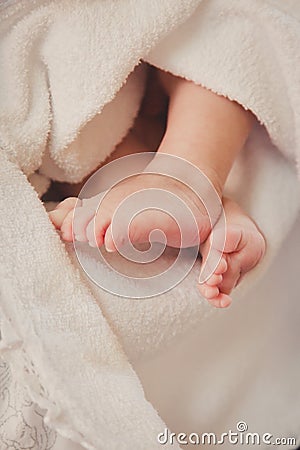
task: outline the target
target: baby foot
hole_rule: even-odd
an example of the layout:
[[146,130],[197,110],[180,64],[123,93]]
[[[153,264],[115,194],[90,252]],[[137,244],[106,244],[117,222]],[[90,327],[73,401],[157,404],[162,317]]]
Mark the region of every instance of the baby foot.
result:
[[[230,292],[234,289],[241,280],[244,275],[258,264],[264,255],[265,251],[265,242],[264,238],[253,221],[236,203],[229,199],[224,199],[223,204],[225,212],[227,225],[226,228],[226,239],[224,248],[222,253],[223,242],[218,245],[218,238],[213,250],[220,253],[221,258],[217,267],[214,272],[205,283],[199,285],[200,294],[207,299],[213,306],[220,308],[226,307],[231,304]],[[210,238],[203,246],[202,250],[203,264],[205,265],[210,247]]]
[[[122,230],[118,227],[119,233],[112,235],[112,220],[115,212],[122,202],[132,195],[138,192],[145,196],[146,207],[150,197],[151,203],[155,197],[151,198],[155,193],[161,195],[166,192],[174,195],[181,200],[182,204],[187,205],[195,220],[193,227],[187,214],[179,213],[179,228],[176,220],[168,214],[168,208],[161,210],[153,208],[148,208],[136,215],[130,223],[128,237],[131,243],[140,243],[149,242],[150,233],[156,230],[161,230],[165,236],[165,243],[170,246],[178,248],[195,246],[206,240],[211,230],[211,224],[206,209],[196,195],[182,183],[169,177],[153,174],[143,173],[136,176],[129,178],[112,188],[109,192],[100,194],[94,197],[77,202],[77,198],[69,198],[60,203],[56,209],[48,214],[54,224],[61,232],[62,238],[66,241],[72,241],[74,236],[77,241],[87,242],[92,246],[101,247],[104,243],[107,251],[116,251],[126,240],[127,229]],[[143,209],[143,197],[139,197],[142,202],[140,207],[137,207],[137,213]],[[75,205],[76,207],[76,217],[73,222]],[[159,238],[153,239],[159,242]],[[185,236],[184,241],[181,236]]]

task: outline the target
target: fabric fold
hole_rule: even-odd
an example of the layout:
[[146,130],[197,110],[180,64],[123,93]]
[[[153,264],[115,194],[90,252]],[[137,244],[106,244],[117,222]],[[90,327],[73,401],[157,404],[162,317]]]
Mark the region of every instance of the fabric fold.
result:
[[157,448],[156,435],[166,427],[154,409],[145,399],[141,385],[118,341],[108,325],[98,305],[83,281],[79,270],[72,266],[63,246],[50,223],[41,202],[21,171],[5,158],[1,152],[0,185],[1,203],[7,205],[5,209],[1,209],[1,253],[6,258],[1,263],[1,313],[11,325],[18,338],[16,346],[6,346],[5,358],[11,365],[12,374],[29,390],[31,399],[46,411],[46,422],[62,435],[79,443],[85,448],[109,449],[128,448]]
[[187,21],[172,32],[157,45],[146,58],[147,61],[162,69],[200,84],[239,103],[247,109],[251,110],[266,128],[274,144],[293,162],[297,161],[299,170],[300,150],[300,99],[298,85],[300,77],[300,56],[298,50],[300,43],[300,4],[290,0],[284,4],[274,1],[260,1],[232,0],[228,2],[215,0],[207,2],[201,2],[195,12]]

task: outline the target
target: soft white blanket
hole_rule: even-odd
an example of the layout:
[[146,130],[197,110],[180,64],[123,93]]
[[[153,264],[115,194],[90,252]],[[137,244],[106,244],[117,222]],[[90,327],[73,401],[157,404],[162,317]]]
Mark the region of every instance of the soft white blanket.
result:
[[196,325],[211,311],[194,288],[199,271],[198,264],[177,289],[157,298],[139,301],[114,297],[95,288],[77,267],[71,250],[60,242],[34,189],[28,181],[37,169],[45,178],[38,178],[39,186],[44,191],[48,178],[77,182],[99,164],[125,136],[137,113],[144,87],[144,67],[138,63],[143,60],[199,83],[240,103],[254,112],[260,121],[235,166],[228,184],[228,191],[241,202],[258,223],[267,238],[268,250],[264,263],[248,277],[237,293],[237,297],[263,273],[290,229],[299,211],[299,189],[295,165],[300,158],[300,96],[298,86],[300,75],[299,47],[300,43],[300,9],[298,1],[245,1],[157,0],[69,1],[67,0],[6,2],[1,5],[0,39],[0,127],[1,263],[1,325],[2,349],[14,375],[28,391],[31,399],[44,409],[49,425],[62,435],[87,448],[107,449],[160,448],[155,436],[166,426],[146,399],[139,381],[129,362],[160,348],[177,335]]

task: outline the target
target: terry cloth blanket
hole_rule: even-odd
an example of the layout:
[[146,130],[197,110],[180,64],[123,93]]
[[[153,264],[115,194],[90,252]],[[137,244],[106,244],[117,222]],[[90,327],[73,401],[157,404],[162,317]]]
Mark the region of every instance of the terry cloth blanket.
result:
[[[254,217],[267,239],[268,249],[263,263],[247,277],[235,295],[237,299],[263,274],[295,220],[299,210],[299,187],[296,170],[300,155],[300,54],[300,6],[298,1],[244,0],[152,0],[82,0],[2,1],[0,8],[0,115],[0,163],[1,331],[4,373],[8,373],[28,396],[27,406],[33,404],[53,431],[87,449],[152,449],[161,447],[155,438],[166,426],[144,395],[143,389],[131,363],[156,351],[193,326],[201,326],[201,320],[213,311],[198,295],[195,286],[199,271],[199,261],[181,284],[172,291],[158,297],[139,301],[115,297],[94,286],[78,266],[71,246],[64,246],[50,223],[43,205],[28,178],[44,192],[50,179],[78,182],[98,166],[122,139],[132,125],[138,110],[143,91],[145,69],[142,60],[203,85],[240,103],[254,112],[259,122],[233,169],[227,189]],[[14,445],[25,446],[22,428],[36,429],[11,401],[1,411],[0,441],[3,449]],[[32,448],[52,448],[55,444],[50,432],[47,446],[39,441],[41,433],[28,432],[26,445]],[[290,427],[296,433],[298,422],[297,411],[293,410],[290,416]],[[284,419],[278,434],[286,432]],[[2,396],[6,400],[8,392],[4,385]],[[253,345],[259,346],[260,338],[258,334]]]

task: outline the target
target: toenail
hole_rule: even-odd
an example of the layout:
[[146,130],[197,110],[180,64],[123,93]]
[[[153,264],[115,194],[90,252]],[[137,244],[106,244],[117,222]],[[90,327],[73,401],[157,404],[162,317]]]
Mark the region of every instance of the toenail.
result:
[[76,241],[81,242],[83,242],[87,239],[82,235],[75,235],[75,237]]
[[88,243],[90,247],[95,248],[97,248],[98,247],[96,243],[94,242],[89,241]]
[[223,298],[220,302],[221,307],[225,308],[226,307],[230,306],[231,302],[229,299],[225,298]]
[[217,287],[213,287],[207,286],[209,287],[206,287],[204,291],[205,293],[204,297],[205,296],[208,299],[216,297],[219,293],[219,289]]
[[68,238],[70,237],[65,233],[62,232],[61,234],[61,238],[66,241],[69,242],[73,241],[72,240],[72,238]]

